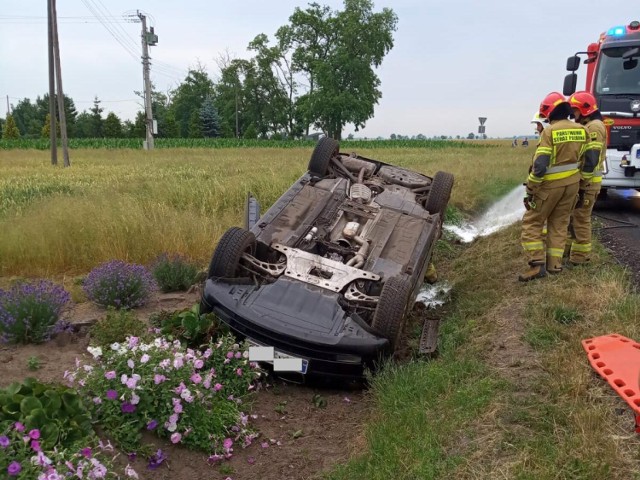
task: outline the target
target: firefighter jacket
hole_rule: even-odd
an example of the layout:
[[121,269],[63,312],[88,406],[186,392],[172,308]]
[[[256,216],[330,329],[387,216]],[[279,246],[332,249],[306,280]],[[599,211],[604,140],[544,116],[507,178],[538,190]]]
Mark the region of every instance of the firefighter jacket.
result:
[[588,141],[581,170],[581,183],[580,188],[589,191],[593,191],[600,190],[602,179],[603,169],[606,153],[607,137],[605,124],[601,121],[602,120],[591,120],[584,125],[588,135]]
[[535,193],[544,185],[549,188],[562,187],[576,183],[580,181],[580,168],[588,143],[586,129],[581,125],[567,119],[553,121],[542,132],[539,144],[534,155],[532,169],[527,182],[527,193]]

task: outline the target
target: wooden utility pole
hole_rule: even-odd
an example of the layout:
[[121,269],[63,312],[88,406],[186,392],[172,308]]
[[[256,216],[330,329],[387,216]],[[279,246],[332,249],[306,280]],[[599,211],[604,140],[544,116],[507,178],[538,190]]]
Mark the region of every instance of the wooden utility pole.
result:
[[146,21],[146,16],[139,12],[138,11],[138,16],[142,24],[142,31],[141,36],[143,56],[142,55],[143,65],[144,93],[145,102],[146,124],[146,139],[145,148],[150,150],[154,149],[153,122],[150,75],[150,65],[148,47],[150,45],[155,45],[157,40],[153,31],[153,26],[151,33],[147,32]]
[[9,97],[7,94],[6,98],[7,104],[7,116],[11,114],[10,109]]
[[50,141],[51,163],[53,165],[57,165],[57,144],[56,119],[55,96],[55,69],[53,47],[53,32],[51,0],[47,0],[48,20],[48,55],[49,77],[49,105],[50,127]]
[[51,4],[52,27],[53,33],[53,47],[56,70],[57,96],[58,110],[60,121],[61,136],[63,152],[64,164],[65,167],[70,166],[66,123],[66,119],[64,105],[64,95],[62,85],[62,81],[60,57],[57,22],[56,0],[50,0]]

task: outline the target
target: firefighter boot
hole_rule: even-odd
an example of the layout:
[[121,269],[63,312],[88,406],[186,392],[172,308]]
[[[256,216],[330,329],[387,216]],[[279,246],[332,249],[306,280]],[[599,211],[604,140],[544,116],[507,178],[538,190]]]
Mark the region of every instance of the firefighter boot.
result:
[[547,257],[547,262],[546,269],[549,274],[556,274],[561,273],[563,269],[562,264],[562,259],[558,257]]
[[529,263],[530,267],[527,271],[520,275],[518,279],[522,282],[527,282],[535,279],[542,278],[546,276],[546,270],[544,261],[531,261]]

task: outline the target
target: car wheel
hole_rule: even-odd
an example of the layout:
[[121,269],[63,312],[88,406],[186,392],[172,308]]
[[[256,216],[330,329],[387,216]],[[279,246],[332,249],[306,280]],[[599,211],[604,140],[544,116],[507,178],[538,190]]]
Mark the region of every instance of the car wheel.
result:
[[339,143],[331,137],[323,137],[318,142],[311,156],[308,166],[308,171],[312,174],[323,178],[327,173],[331,158],[339,153]]
[[253,233],[242,228],[236,227],[232,227],[223,234],[216,248],[212,257],[208,272],[208,278],[233,278],[238,275],[238,271],[240,259],[244,253],[248,253],[253,254],[255,250],[255,237]]
[[406,277],[390,277],[383,286],[373,318],[372,323],[372,327],[389,340],[393,350],[397,347],[403,328],[405,321],[405,314],[410,293],[410,283]]
[[454,177],[452,174],[444,172],[437,172],[434,177],[427,197],[424,203],[424,207],[430,214],[434,215],[439,213],[443,216],[449,201],[454,182]]

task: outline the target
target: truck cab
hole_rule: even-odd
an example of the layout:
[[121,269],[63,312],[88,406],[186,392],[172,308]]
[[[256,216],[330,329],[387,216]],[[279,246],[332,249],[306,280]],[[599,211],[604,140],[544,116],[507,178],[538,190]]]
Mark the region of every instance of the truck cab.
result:
[[586,56],[583,63],[587,65],[585,89],[594,95],[607,127],[607,151],[602,186],[604,191],[609,188],[629,188],[640,189],[640,66],[638,65],[640,57],[640,21],[633,21],[626,25],[613,27],[601,34],[598,42],[589,45],[586,52],[578,52],[567,60],[567,70],[571,72],[565,78],[563,93],[569,96],[576,91],[577,75],[582,55]]

